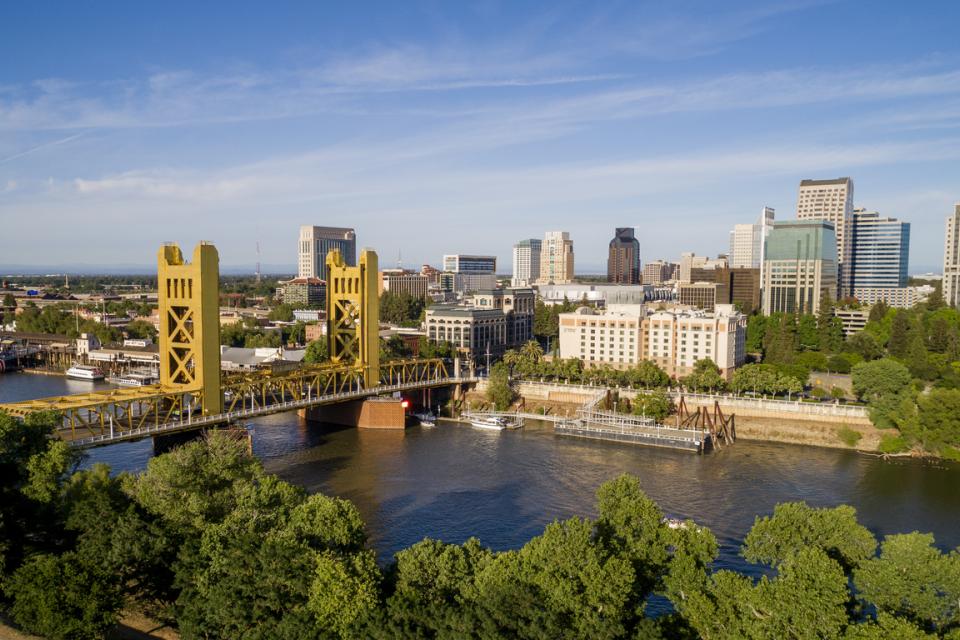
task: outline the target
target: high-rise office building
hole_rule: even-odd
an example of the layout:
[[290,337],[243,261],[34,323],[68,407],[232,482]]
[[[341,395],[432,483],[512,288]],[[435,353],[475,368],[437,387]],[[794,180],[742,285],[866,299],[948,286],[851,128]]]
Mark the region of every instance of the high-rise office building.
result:
[[767,315],[778,312],[794,314],[815,314],[819,312],[821,301],[826,295],[835,300],[837,296],[837,261],[836,238],[832,222],[820,220],[777,221],[765,243],[763,294],[763,312]]
[[947,218],[946,227],[942,291],[943,297],[947,304],[956,307],[960,307],[960,203],[956,203],[953,215]]
[[648,262],[643,265],[642,284],[658,285],[673,279],[673,274],[676,264],[662,260],[658,260]]
[[728,258],[729,266],[733,268],[759,268],[762,262],[763,252],[763,243],[773,224],[776,211],[770,207],[764,207],[757,223],[749,224],[736,224],[730,235],[730,252]]
[[540,276],[537,283],[544,284],[562,284],[572,282],[574,274],[574,258],[573,243],[570,239],[568,232],[560,231],[546,232],[541,251],[540,262]]
[[842,265],[845,261],[848,248],[847,226],[853,212],[853,203],[854,187],[852,179],[848,177],[836,178],[838,179],[818,180],[805,179],[801,181],[798,195],[797,216],[798,220],[829,220],[834,226],[836,240],[838,265]]
[[536,239],[524,239],[513,246],[513,264],[512,287],[524,287],[532,285],[540,276],[540,260],[542,245],[542,240]]
[[640,263],[640,250],[639,243],[635,236],[635,228],[616,228],[614,238],[610,241],[608,249],[607,276],[608,282],[623,284],[639,284],[641,276]]
[[461,254],[448,254],[443,256],[443,271],[447,272],[467,274],[494,274],[496,271],[496,256],[471,255]]
[[705,256],[698,256],[692,252],[685,252],[680,255],[678,282],[687,283],[698,281],[714,281],[712,270],[719,268],[724,268],[728,266],[726,258],[720,257],[716,259],[711,259]]
[[859,209],[854,211],[847,228],[849,253],[842,274],[841,288],[844,294],[860,298],[856,292],[868,289],[891,289],[907,287],[910,234],[910,224],[893,218],[881,217],[878,213]]
[[346,264],[356,266],[356,237],[353,229],[304,225],[300,227],[298,257],[298,278],[318,278],[327,281],[326,258],[329,251],[337,248],[341,253]]

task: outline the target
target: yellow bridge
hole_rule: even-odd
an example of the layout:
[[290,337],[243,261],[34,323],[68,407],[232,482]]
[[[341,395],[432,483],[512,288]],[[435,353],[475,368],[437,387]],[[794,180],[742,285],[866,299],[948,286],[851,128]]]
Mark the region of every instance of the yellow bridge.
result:
[[327,255],[327,337],[330,361],[280,373],[266,371],[227,375],[220,373],[218,257],[214,245],[203,243],[195,249],[193,263],[186,263],[176,244],[161,247],[158,263],[158,298],[160,318],[160,384],[39,399],[0,405],[0,410],[21,417],[37,411],[57,411],[62,421],[59,435],[78,447],[90,447],[191,430],[264,415],[390,394],[472,382],[471,378],[461,376],[457,365],[452,375],[440,359],[416,359],[379,362],[377,258],[373,251],[363,251],[358,266],[346,265],[336,250]]

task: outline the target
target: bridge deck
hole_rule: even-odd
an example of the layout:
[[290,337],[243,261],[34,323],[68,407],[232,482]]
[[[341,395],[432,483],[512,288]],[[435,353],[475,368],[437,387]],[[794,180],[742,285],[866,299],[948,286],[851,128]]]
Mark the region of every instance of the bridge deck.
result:
[[138,440],[150,437],[198,429],[210,426],[294,410],[357,400],[385,394],[440,386],[476,382],[470,378],[445,378],[440,379],[379,386],[367,389],[360,388],[355,390],[296,400],[289,400],[264,406],[258,406],[211,415],[191,416],[160,424],[151,424],[131,430],[111,430],[110,432],[82,438],[70,437],[68,431],[62,434],[75,448],[88,448],[121,442]]

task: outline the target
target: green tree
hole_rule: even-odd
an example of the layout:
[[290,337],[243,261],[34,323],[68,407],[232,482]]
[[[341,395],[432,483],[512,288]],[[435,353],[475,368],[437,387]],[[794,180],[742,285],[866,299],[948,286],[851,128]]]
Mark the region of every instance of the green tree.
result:
[[487,383],[487,398],[493,403],[496,410],[503,411],[509,408],[515,397],[515,393],[510,383],[508,367],[503,363],[499,362],[491,367]]
[[140,320],[134,320],[127,325],[124,330],[128,337],[138,339],[148,339],[152,341],[156,340],[158,333],[155,327],[150,323]]
[[747,326],[745,344],[745,351],[748,353],[762,353],[766,331],[768,324],[768,317],[758,314],[749,317]]
[[750,562],[779,566],[805,549],[817,548],[836,561],[848,572],[861,565],[875,554],[877,542],[868,530],[857,522],[855,508],[844,505],[833,508],[813,508],[802,502],[777,504],[771,516],[758,517],[744,541],[743,556]]
[[946,307],[946,302],[943,296],[942,289],[942,281],[939,281],[934,284],[934,291],[930,294],[925,302],[925,306],[928,311],[936,311]]
[[17,308],[17,302],[15,298],[12,294],[8,292],[4,296],[2,305],[6,308]]
[[873,322],[880,322],[886,317],[890,309],[886,302],[880,301],[871,306],[869,314],[868,321]]
[[668,386],[670,382],[670,378],[665,371],[653,362],[648,360],[642,360],[626,372],[626,380],[629,385],[636,388],[655,389]]
[[423,358],[453,358],[455,354],[455,349],[451,343],[446,341],[436,342],[429,340],[426,336],[419,338],[419,355]]
[[620,554],[615,554],[595,542],[593,522],[585,519],[573,518],[566,521],[550,523],[541,535],[532,539],[520,550],[501,553],[479,572],[476,585],[478,618],[477,632],[480,637],[545,638],[616,638],[625,635],[629,623],[635,615],[631,598],[634,585],[634,572],[629,559]]
[[947,453],[960,453],[960,390],[952,389],[934,389],[927,393],[919,395],[917,399],[918,411],[917,421],[919,429],[918,433],[910,434],[918,438],[926,450]]
[[268,315],[268,320],[275,321],[290,322],[294,321],[293,305],[285,303],[282,303],[271,309]]
[[800,349],[816,351],[821,348],[820,343],[820,335],[817,318],[812,315],[806,314],[800,316],[797,325],[797,337]]
[[674,412],[674,406],[672,400],[666,392],[660,389],[644,393],[638,393],[632,401],[632,412],[636,415],[642,415],[657,421],[662,421]]
[[385,361],[390,360],[408,358],[412,356],[412,350],[400,336],[395,335],[385,339],[380,339],[380,358]]
[[852,365],[849,358],[842,354],[836,354],[829,357],[827,364],[827,370],[834,373],[849,374],[852,370]]
[[402,326],[414,327],[420,324],[422,315],[427,305],[425,298],[416,297],[406,292],[397,293],[386,291],[380,296],[380,321],[387,323]]
[[887,347],[890,355],[901,358],[907,357],[911,339],[912,325],[909,311],[903,310],[897,310],[892,320],[890,337]]
[[304,364],[317,364],[325,362],[329,359],[328,344],[326,337],[309,342],[306,348],[303,360]]
[[681,380],[686,387],[695,391],[707,391],[711,392],[720,390],[725,386],[725,382],[720,373],[719,367],[710,358],[706,358],[697,361],[694,365],[693,372]]
[[900,363],[888,358],[859,364],[854,367],[852,373],[852,382],[854,391],[859,398],[868,402],[875,402],[884,398],[901,393],[911,385],[912,378],[908,369]]
[[764,338],[764,362],[771,363],[788,364],[792,363],[798,346],[796,318],[792,315],[786,314],[775,314],[768,319],[768,323]]
[[445,544],[437,540],[425,539],[399,552],[392,571],[395,577],[392,592],[387,601],[387,616],[373,621],[371,634],[381,633],[384,638],[413,637],[469,637],[473,629],[473,604],[470,599],[475,589],[476,576],[492,561],[494,554],[481,546],[477,538],[470,538],[463,545]]
[[4,585],[4,593],[12,602],[10,613],[15,622],[31,632],[55,640],[90,639],[102,638],[117,623],[123,600],[119,587],[111,577],[86,566],[75,553],[67,553],[60,556],[44,554],[34,556],[18,569]]
[[896,426],[905,413],[904,405],[912,406],[912,377],[908,368],[895,360],[885,358],[855,365],[852,371],[852,382],[854,393],[862,400],[866,401],[870,407],[870,417],[875,425],[882,428]]
[[884,351],[882,344],[877,339],[873,333],[862,331],[851,336],[847,342],[847,348],[860,356],[865,360],[874,360],[883,357]]
[[935,547],[933,535],[915,533],[887,536],[882,543],[879,557],[869,559],[854,572],[854,581],[859,596],[867,603],[874,606],[880,614],[888,614],[907,620],[925,630],[933,632],[960,628],[960,551],[944,554]]

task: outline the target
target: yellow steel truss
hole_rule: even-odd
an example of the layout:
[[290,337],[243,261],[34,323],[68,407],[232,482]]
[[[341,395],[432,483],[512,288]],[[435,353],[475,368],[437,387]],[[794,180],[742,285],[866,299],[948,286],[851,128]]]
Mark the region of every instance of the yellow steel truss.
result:
[[347,266],[339,250],[331,250],[327,256],[327,332],[329,359],[334,364],[354,364],[361,370],[366,387],[377,386],[379,372],[379,327],[378,264],[377,253],[365,249],[361,254],[358,266]]
[[[279,373],[260,371],[224,376],[221,384],[224,395],[225,415],[241,409],[264,409],[289,401],[312,401],[321,404],[337,401],[336,394],[403,385],[424,388],[450,383],[445,363],[438,359],[410,359],[385,362],[380,366],[376,384],[370,387],[365,384],[363,371],[354,364],[340,365],[329,363],[302,367],[295,370]],[[0,410],[21,417],[36,411],[54,411],[61,414],[64,437],[75,438],[114,433],[185,420],[200,413],[203,402],[202,390],[188,390],[175,386],[153,385],[137,388],[112,390],[39,399],[0,405]]]

